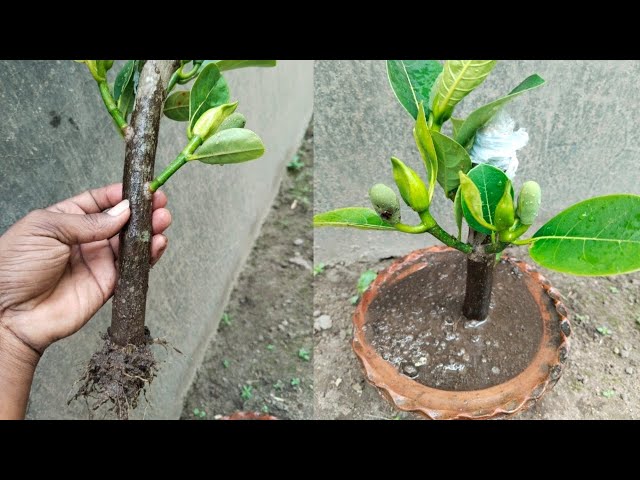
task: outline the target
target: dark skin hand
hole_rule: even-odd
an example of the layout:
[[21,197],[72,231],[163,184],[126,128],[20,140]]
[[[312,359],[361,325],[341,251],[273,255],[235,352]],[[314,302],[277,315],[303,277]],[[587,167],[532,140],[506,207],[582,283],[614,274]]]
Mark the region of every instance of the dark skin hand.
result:
[[[91,190],[42,210],[35,210],[17,222],[0,237],[0,419],[19,419],[24,417],[33,375],[40,357],[49,345],[78,331],[113,295],[117,278],[118,233],[130,217],[128,200],[122,201],[122,184],[114,184],[101,188]],[[171,215],[166,208],[167,198],[163,192],[155,192],[153,199],[153,236],[151,242],[152,265],[157,262],[167,248],[168,240],[163,233],[171,223]]]

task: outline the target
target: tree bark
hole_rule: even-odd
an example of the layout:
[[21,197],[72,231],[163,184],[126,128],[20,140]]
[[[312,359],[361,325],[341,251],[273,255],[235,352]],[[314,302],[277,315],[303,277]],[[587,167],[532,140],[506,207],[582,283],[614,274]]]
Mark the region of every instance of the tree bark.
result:
[[495,268],[496,260],[496,254],[489,254],[478,251],[477,247],[486,243],[488,239],[485,235],[480,234],[469,229],[469,233],[468,242],[474,246],[474,252],[467,256],[467,273],[465,298],[463,306],[463,314],[468,320],[483,321],[488,317],[491,299],[493,283],[493,275]]
[[172,74],[179,65],[179,60],[148,60],[140,73],[135,105],[130,122],[131,129],[127,132],[125,160],[123,179],[123,198],[129,199],[131,211],[130,220],[120,233],[118,279],[114,295],[112,311],[112,321],[108,332],[112,341],[121,346],[129,344],[140,345],[145,342],[145,320],[146,302],[150,264],[150,249],[152,234],[152,195],[149,191],[148,184],[153,178],[158,134],[165,96],[165,89]]

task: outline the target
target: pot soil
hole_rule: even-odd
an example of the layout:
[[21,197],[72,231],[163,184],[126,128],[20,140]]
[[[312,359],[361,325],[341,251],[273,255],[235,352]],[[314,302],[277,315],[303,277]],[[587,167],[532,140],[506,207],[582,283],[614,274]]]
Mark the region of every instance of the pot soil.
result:
[[447,247],[433,247],[416,251],[397,261],[380,273],[361,300],[353,317],[354,331],[353,348],[364,369],[368,381],[399,409],[418,413],[432,419],[480,419],[510,415],[531,406],[558,381],[568,354],[570,328],[565,307],[561,303],[559,294],[542,275],[527,264],[504,257],[495,268],[492,304],[488,320],[480,324],[468,321],[462,315],[466,269],[466,256]]

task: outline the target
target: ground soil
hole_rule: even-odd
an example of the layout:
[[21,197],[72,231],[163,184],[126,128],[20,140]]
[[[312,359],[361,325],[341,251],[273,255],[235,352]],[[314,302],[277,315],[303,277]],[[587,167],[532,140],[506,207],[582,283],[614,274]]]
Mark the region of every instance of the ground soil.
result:
[[[563,374],[556,386],[532,409],[515,417],[519,419],[640,419],[640,273],[600,278],[576,277],[539,269],[561,293],[572,323],[571,348]],[[314,317],[319,318],[324,315],[330,316],[332,327],[315,334],[314,366],[315,378],[315,417],[324,419],[417,419],[417,415],[397,411],[366,382],[350,345],[352,334],[351,317],[355,308],[350,299],[356,292],[356,283],[361,273],[368,269],[380,271],[391,263],[394,259],[383,259],[379,261],[327,264],[324,273],[315,277]],[[510,255],[530,262],[524,248],[509,250]]]
[[363,328],[368,341],[384,359],[393,364],[402,373],[425,385],[451,391],[463,391],[487,388],[509,380],[525,370],[536,353],[542,337],[542,321],[538,306],[526,286],[522,272],[515,265],[505,261],[498,264],[494,273],[494,291],[488,319],[483,322],[469,322],[462,314],[464,291],[458,287],[466,282],[466,256],[457,251],[433,253],[429,256],[426,267],[392,284],[382,288],[367,310],[367,321]]
[[183,419],[214,419],[240,410],[268,412],[282,419],[308,419],[313,417],[313,306],[312,271],[313,265],[312,196],[313,162],[313,131],[310,125],[297,157],[305,165],[297,170],[287,169],[280,190],[242,273],[237,282],[216,336],[209,346],[204,361],[186,398],[182,415]]

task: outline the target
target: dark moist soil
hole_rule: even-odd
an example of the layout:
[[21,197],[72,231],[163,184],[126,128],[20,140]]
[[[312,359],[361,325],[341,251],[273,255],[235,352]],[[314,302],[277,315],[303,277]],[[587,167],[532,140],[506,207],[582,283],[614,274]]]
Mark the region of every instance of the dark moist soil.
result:
[[154,378],[157,370],[156,362],[149,346],[154,343],[149,331],[145,326],[145,343],[141,345],[129,345],[122,347],[112,342],[108,335],[104,335],[104,343],[102,349],[93,354],[77,391],[68,403],[80,399],[85,399],[91,416],[99,409],[104,406],[105,415],[111,412],[120,420],[128,420],[130,410],[136,409],[141,395]]
[[[559,382],[530,410],[511,418],[518,419],[640,419],[640,272],[628,275],[605,277],[576,277],[539,269],[561,293],[572,324],[571,345],[568,359]],[[315,385],[314,404],[316,419],[420,419],[418,415],[397,411],[366,382],[360,366],[351,348],[353,305],[350,300],[356,293],[356,284],[361,273],[369,269],[380,271],[395,260],[388,258],[379,260],[331,263],[325,261],[325,272],[314,277],[314,316],[317,320],[324,316],[329,316],[331,327],[316,334],[314,355]],[[508,251],[511,256],[531,262],[524,248],[515,248]]]
[[383,358],[395,366],[403,374],[425,385],[445,390],[462,391],[482,389],[505,382],[523,371],[538,350],[542,334],[542,322],[538,306],[529,292],[519,268],[507,262],[499,262],[494,273],[494,291],[488,319],[483,322],[469,322],[462,314],[464,291],[458,287],[465,284],[466,272],[466,256],[457,252],[431,253],[426,267],[381,290],[369,307],[364,328],[367,340]]
[[267,412],[281,419],[308,419],[313,417],[313,359],[312,328],[313,291],[312,287],[313,249],[312,213],[313,143],[312,123],[296,156],[305,165],[297,170],[288,169],[281,183],[280,190],[242,273],[239,277],[226,309],[226,321],[220,322],[218,333],[209,346],[195,380],[185,400],[182,419],[215,419],[242,410],[246,411]]

